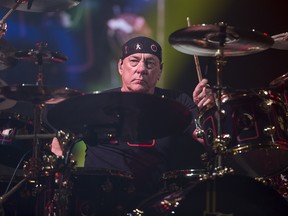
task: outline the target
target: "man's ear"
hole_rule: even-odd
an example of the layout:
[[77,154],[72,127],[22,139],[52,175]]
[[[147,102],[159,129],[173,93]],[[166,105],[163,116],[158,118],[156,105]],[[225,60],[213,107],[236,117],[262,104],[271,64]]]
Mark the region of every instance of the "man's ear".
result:
[[162,72],[163,72],[163,63],[161,63],[160,66],[160,72],[158,78],[158,82],[160,80]]
[[120,74],[121,76],[122,74],[123,60],[121,59],[119,59],[118,64],[118,70]]

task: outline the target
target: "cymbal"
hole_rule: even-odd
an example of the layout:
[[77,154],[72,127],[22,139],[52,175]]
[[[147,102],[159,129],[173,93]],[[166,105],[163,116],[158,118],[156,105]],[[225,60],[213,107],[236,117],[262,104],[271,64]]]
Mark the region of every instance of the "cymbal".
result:
[[81,95],[81,92],[67,88],[58,88],[45,86],[41,86],[30,84],[22,84],[18,85],[12,85],[8,86],[0,87],[0,94],[4,95],[5,97],[13,100],[25,102],[29,102],[35,104],[43,104],[41,103],[50,104],[55,104],[72,97],[76,96]]
[[[31,1],[32,3],[30,7],[29,2],[30,1],[24,0],[23,0],[21,4],[16,8],[16,10],[30,12],[54,12],[63,10],[71,8],[78,5],[81,1],[82,0],[48,0],[50,1],[44,0],[33,0]],[[0,6],[1,6],[12,9],[15,5],[16,0],[1,0],[0,2]]]
[[[0,95],[0,110],[3,110],[11,108],[15,106],[17,102],[14,100],[12,100],[8,99],[1,94]],[[0,79],[0,88],[4,86],[7,86],[7,84],[4,80]]]
[[15,52],[14,57],[19,60],[41,64],[40,60],[41,62],[42,60],[42,64],[62,63],[63,63],[69,59],[65,56],[65,55],[58,52],[53,52],[44,50],[40,51],[35,50],[35,52],[32,48],[32,50],[26,51],[19,51]]
[[3,38],[0,38],[0,70],[3,70],[16,65],[18,61],[18,60],[13,57],[13,55],[15,51],[14,47]]
[[274,43],[272,47],[271,48],[283,50],[288,50],[288,32],[284,32],[286,33],[276,34],[278,35],[273,35],[272,38],[274,41]]
[[[220,25],[206,24],[200,25],[193,25],[189,27],[178,30],[172,33],[169,37],[169,43],[177,50],[183,53],[188,54],[200,56],[216,56],[219,52],[221,39],[223,35]],[[241,56],[260,52],[267,49],[271,47],[274,41],[271,37],[264,33],[258,32],[254,30],[245,30],[230,26],[226,26],[225,37],[225,41],[223,49],[223,55],[228,57],[233,56]]]
[[106,92],[95,94],[89,94],[72,98],[62,102],[53,107],[47,114],[48,122],[57,129],[68,130],[77,133],[85,133],[85,129],[95,129],[95,131],[103,129],[112,130],[116,137],[126,141],[154,139],[163,137],[181,132],[190,124],[192,116],[188,109],[181,104],[166,98],[161,98],[153,95],[137,93],[111,92]]

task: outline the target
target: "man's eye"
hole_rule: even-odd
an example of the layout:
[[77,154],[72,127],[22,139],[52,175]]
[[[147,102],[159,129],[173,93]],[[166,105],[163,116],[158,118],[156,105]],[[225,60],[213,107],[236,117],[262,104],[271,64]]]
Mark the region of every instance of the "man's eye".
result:
[[131,60],[130,61],[130,62],[135,63],[139,62],[137,61],[139,60],[133,59]]
[[156,64],[154,63],[156,62],[150,61],[146,63],[148,67],[152,67]]

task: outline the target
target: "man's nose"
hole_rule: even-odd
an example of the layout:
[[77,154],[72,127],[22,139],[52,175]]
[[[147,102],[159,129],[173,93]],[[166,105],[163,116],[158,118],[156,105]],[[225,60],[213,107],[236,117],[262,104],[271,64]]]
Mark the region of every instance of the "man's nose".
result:
[[143,73],[141,74],[146,73],[146,68],[147,70],[146,66],[145,61],[140,61],[138,65],[137,70],[138,73]]

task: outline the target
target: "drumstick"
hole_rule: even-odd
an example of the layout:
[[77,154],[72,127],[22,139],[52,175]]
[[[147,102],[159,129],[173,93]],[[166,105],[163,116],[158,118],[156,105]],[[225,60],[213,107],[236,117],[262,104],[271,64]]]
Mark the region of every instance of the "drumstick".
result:
[[[202,75],[200,65],[198,56],[194,55],[194,59],[197,73],[199,83],[202,79]],[[191,26],[190,23],[190,19],[191,18],[187,17],[187,21],[188,27]]]
[[196,69],[199,83],[202,79],[202,75],[200,66],[199,61],[199,60],[198,56],[194,55],[194,59],[196,67]]

